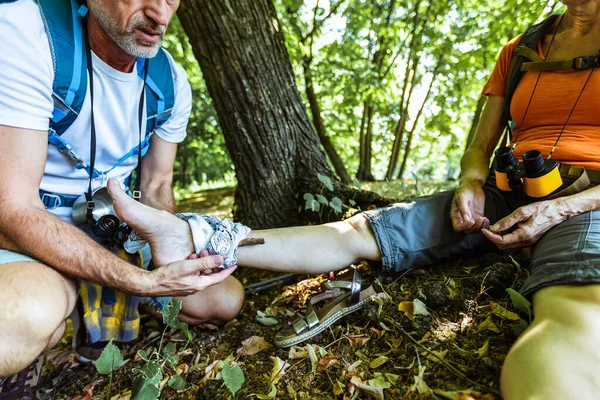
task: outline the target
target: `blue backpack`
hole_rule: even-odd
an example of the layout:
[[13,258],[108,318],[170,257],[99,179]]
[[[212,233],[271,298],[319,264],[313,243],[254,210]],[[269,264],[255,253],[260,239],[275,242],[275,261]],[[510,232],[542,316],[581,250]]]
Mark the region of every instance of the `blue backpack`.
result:
[[[73,152],[71,146],[60,137],[71,125],[78,116],[84,101],[88,84],[87,73],[86,43],[83,34],[84,18],[88,11],[86,6],[74,0],[38,0],[42,16],[49,40],[55,73],[52,97],[55,104],[49,130],[48,142],[59,149],[77,169],[84,169],[94,177],[106,174],[130,157],[138,155],[138,146],[134,147],[119,160],[117,164],[107,171],[90,171],[89,165]],[[171,66],[165,51],[161,48],[157,55],[148,61],[145,93],[146,115],[146,128],[145,137],[141,146],[143,156],[148,151],[150,138],[157,128],[166,122],[171,115],[174,102],[174,84]],[[60,206],[71,206],[76,198],[39,191],[45,207],[51,209]],[[143,78],[145,59],[139,58],[136,64],[137,73]],[[1,4],[7,0],[0,0]]]

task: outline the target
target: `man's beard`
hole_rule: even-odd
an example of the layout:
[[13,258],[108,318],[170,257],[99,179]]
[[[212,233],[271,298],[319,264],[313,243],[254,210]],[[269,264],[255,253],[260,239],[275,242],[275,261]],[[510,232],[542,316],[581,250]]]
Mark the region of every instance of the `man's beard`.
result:
[[[102,1],[87,1],[91,12],[99,22],[100,26],[111,39],[122,49],[127,53],[135,57],[152,58],[157,54],[160,48],[165,30],[164,26],[158,24],[150,19],[145,19],[141,16],[133,16],[124,32],[117,23],[102,5]],[[155,43],[143,41],[143,39],[136,37],[135,29],[147,29],[153,31],[161,32],[161,40]]]

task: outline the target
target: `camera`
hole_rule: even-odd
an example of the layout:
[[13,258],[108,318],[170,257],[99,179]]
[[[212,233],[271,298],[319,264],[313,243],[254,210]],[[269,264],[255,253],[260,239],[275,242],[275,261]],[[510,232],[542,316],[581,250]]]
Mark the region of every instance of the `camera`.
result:
[[500,190],[508,192],[513,192],[518,196],[526,195],[533,198],[542,198],[552,193],[563,184],[559,169],[559,163],[551,159],[544,159],[539,151],[535,150],[531,150],[523,154],[523,161],[519,162],[510,148],[505,146],[497,149],[494,153],[495,156],[493,166],[496,178],[496,185]]
[[84,232],[95,241],[109,250],[122,245],[128,238],[131,228],[120,220],[117,216],[114,210],[111,198],[106,188],[102,188],[93,193],[92,198],[94,205],[92,214],[94,222],[88,221],[87,216],[88,203],[84,195],[77,199],[73,205],[72,216],[76,226]]

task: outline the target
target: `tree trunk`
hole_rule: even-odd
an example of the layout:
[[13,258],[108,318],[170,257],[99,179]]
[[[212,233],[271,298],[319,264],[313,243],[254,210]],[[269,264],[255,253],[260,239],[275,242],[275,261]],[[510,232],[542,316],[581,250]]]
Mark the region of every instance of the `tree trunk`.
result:
[[482,111],[486,102],[487,98],[486,96],[480,96],[477,105],[472,121],[472,125],[471,125],[466,143],[465,150],[469,147],[475,135],[478,126]]
[[332,164],[337,175],[344,184],[350,184],[351,180],[349,175],[329,136],[327,135],[321,114],[320,108],[314,88],[311,71],[311,58],[305,58],[303,65],[304,76],[305,80],[305,92],[308,99],[313,121],[314,127],[324,149]]
[[329,176],[333,175],[310,123],[306,110],[296,87],[290,60],[272,0],[239,0],[228,2],[220,0],[188,0],[182,2],[178,14],[203,73],[207,87],[214,104],[229,153],[236,170],[238,182],[235,198],[234,214],[236,219],[255,228],[275,227],[301,224],[298,207],[304,193],[320,190],[316,176],[317,172]]
[[[416,55],[421,29],[418,28],[419,24],[419,7],[422,0],[417,0],[414,7],[413,27],[413,31],[409,48],[409,54],[407,59],[402,92],[400,103],[400,115],[396,126],[393,144],[385,180],[391,181],[394,176],[401,147],[405,128],[408,117],[408,109],[414,85],[418,63],[418,55]],[[406,97],[409,81],[412,83],[408,92],[408,99]]]
[[418,122],[427,102],[429,97],[439,70],[441,66],[442,61],[440,60],[437,65],[432,75],[432,79],[428,88],[428,90],[419,110],[416,116],[412,127],[409,133],[407,142],[405,148],[402,163],[398,174],[397,179],[402,179],[402,178],[410,152],[414,135]]

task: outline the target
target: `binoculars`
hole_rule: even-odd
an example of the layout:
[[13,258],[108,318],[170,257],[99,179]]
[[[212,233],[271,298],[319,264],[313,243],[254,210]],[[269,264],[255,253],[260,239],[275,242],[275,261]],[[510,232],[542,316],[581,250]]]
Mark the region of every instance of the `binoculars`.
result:
[[510,148],[505,146],[497,149],[494,153],[495,157],[493,165],[496,178],[496,185],[500,190],[508,192],[513,192],[518,196],[526,195],[533,198],[539,198],[544,197],[552,193],[563,184],[559,169],[559,163],[551,159],[544,159],[539,151],[533,150],[524,153],[522,162],[518,161]]

